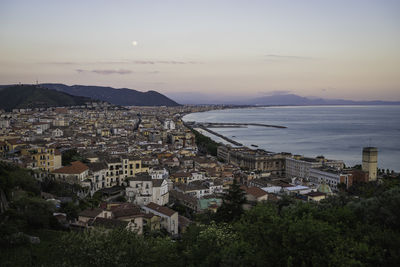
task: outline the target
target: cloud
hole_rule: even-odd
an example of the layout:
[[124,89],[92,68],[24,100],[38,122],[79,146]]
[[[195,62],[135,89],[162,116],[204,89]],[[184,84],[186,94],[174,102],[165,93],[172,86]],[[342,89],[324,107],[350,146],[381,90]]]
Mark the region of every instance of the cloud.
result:
[[76,65],[79,63],[74,62],[60,61],[58,62],[41,62],[38,64],[53,65]]
[[200,62],[192,61],[188,61],[168,60],[111,60],[109,61],[78,62],[62,62],[64,61],[56,62],[58,61],[50,62],[39,62],[39,64],[58,65],[91,65],[95,64],[96,65],[100,65],[105,64],[103,65],[114,64],[130,64],[145,65],[166,64],[175,65],[196,64],[200,64]]
[[281,59],[294,60],[312,60],[315,58],[305,56],[301,56],[285,55],[271,54],[267,54],[269,55],[265,55],[266,58],[270,60],[277,60]]
[[104,64],[136,64],[145,65],[164,64],[180,65],[189,64],[198,64],[198,62],[192,61],[185,61],[165,60],[122,60],[120,61],[105,61],[99,62],[97,63]]
[[158,71],[153,71],[135,72],[130,70],[122,69],[117,70],[107,69],[98,69],[92,70],[76,69],[75,71],[79,73],[93,73],[103,75],[107,75],[116,74],[123,75],[135,73],[144,74],[157,74],[160,72]]
[[100,70],[94,69],[96,70],[89,70],[77,69],[75,70],[79,73],[84,73],[89,72],[98,74],[103,75],[117,74],[124,75],[133,73],[133,71],[129,70],[119,69],[121,70],[112,70],[108,69]]
[[291,93],[291,91],[289,90],[272,90],[274,91],[258,92],[258,93],[266,96],[279,95],[285,95]]

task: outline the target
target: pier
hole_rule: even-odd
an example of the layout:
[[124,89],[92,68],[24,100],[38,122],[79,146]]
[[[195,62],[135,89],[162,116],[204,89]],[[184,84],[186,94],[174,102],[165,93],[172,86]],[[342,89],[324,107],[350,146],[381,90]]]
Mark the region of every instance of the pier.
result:
[[197,126],[200,128],[208,132],[225,140],[228,142],[229,142],[237,146],[242,146],[244,145],[240,143],[225,136],[213,131],[209,129],[204,126]]
[[277,128],[282,129],[287,128],[286,126],[274,125],[255,123],[224,123],[202,122],[197,122],[192,121],[184,123],[186,127],[193,128],[199,128],[208,132],[224,140],[237,146],[242,146],[244,145],[240,143],[214,131],[208,128],[243,128],[249,126],[257,126],[262,127]]
[[206,122],[202,123],[196,123],[199,127],[200,125],[209,128],[226,128],[228,127],[237,128],[249,126],[269,127],[272,128],[287,128],[286,126],[274,125],[263,124],[257,123],[219,123]]

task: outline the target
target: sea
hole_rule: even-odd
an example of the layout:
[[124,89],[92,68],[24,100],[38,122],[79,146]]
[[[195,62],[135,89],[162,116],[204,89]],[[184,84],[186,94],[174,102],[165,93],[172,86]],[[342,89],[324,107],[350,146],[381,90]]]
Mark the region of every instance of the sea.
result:
[[[378,148],[378,168],[400,171],[400,105],[386,105],[384,106],[287,106],[244,108],[217,110],[189,114],[184,116],[183,121],[233,123],[259,123],[264,124],[285,126],[288,128],[270,128],[255,126],[251,126],[240,128],[212,128],[212,130],[253,149],[258,148],[274,152],[288,152],[309,157],[322,155],[330,159],[343,160],[347,166],[353,166],[362,162],[362,147],[374,146]],[[218,142],[228,143],[222,139],[207,132],[202,132]]]

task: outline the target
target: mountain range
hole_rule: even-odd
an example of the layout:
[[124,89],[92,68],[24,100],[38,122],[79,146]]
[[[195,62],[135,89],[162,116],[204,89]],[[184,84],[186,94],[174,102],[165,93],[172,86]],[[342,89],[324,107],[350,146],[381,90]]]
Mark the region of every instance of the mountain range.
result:
[[16,108],[44,108],[58,106],[70,106],[83,105],[87,102],[93,102],[93,100],[89,98],[80,96],[75,96],[61,92],[44,88],[34,85],[17,85],[13,86],[0,86],[0,109],[5,109],[3,110],[10,111]]
[[294,105],[298,106],[317,105],[396,105],[400,104],[400,101],[382,101],[380,100],[364,101],[337,99],[329,99],[310,97],[305,97],[294,94],[278,94],[258,97],[256,98],[247,97],[222,96],[217,96],[209,94],[193,92],[175,92],[166,94],[183,104],[214,104],[237,105],[258,105],[262,106],[277,105]]
[[399,105],[400,101],[382,101],[378,100],[368,101],[359,101],[339,99],[308,98],[293,94],[284,94],[278,95],[266,96],[252,99],[243,101],[238,101],[234,104],[257,105],[298,105],[302,106],[311,105],[388,105],[390,104]]
[[125,88],[117,89],[110,87],[98,86],[94,86],[76,85],[70,86],[62,84],[54,83],[46,83],[40,85],[46,88],[51,89],[70,94],[71,95],[89,97],[93,99],[108,102],[112,104],[124,106],[179,106],[179,104],[167,97],[155,91],[140,92],[136,90]]

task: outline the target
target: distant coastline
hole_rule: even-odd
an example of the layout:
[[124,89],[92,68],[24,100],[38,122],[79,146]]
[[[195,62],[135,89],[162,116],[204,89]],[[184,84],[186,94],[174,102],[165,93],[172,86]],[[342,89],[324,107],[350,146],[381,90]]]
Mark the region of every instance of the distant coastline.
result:
[[[380,168],[400,170],[398,160],[400,156],[400,140],[396,137],[400,128],[400,118],[396,118],[400,111],[399,105],[348,105],[290,106],[251,107],[239,111],[235,109],[209,110],[209,113],[195,113],[188,114],[182,118],[186,122],[192,121],[201,122],[246,123],[262,123],[288,126],[288,129],[280,129],[256,127],[240,128],[216,128],[212,130],[249,148],[253,144],[258,145],[260,149],[277,152],[284,151],[307,156],[315,156],[322,155],[343,160],[349,165],[359,164],[361,160],[360,155],[362,147],[370,145],[377,146],[380,151]],[[205,134],[220,143],[221,139],[213,135]],[[265,108],[269,112],[263,112]]]

